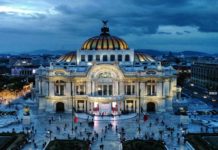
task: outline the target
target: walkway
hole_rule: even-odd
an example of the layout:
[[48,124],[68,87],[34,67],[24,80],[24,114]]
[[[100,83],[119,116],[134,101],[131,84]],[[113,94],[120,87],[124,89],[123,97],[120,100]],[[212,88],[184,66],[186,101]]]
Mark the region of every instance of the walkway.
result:
[[111,121],[124,120],[133,118],[137,116],[137,114],[135,113],[128,114],[124,115],[116,116],[112,117],[114,116],[94,116],[94,117],[85,113],[77,113],[79,119],[83,119],[87,120],[89,117],[90,121],[93,117],[94,121]]

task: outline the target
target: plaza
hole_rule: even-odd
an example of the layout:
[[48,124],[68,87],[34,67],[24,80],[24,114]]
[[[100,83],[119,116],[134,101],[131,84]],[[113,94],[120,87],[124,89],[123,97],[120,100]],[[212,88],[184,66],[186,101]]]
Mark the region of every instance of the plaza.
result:
[[[144,122],[142,113],[139,121],[139,116],[135,113],[127,115],[121,115],[120,118],[114,119],[109,119],[108,120],[109,116],[105,116],[94,119],[94,126],[89,126],[87,118],[87,114],[78,113],[79,122],[73,125],[73,131],[72,128],[72,123],[73,121],[71,113],[42,113],[38,110],[37,103],[35,102],[30,103],[30,101],[20,100],[23,102],[15,106],[18,108],[18,119],[22,121],[23,115],[23,106],[28,105],[30,106],[31,118],[31,124],[28,129],[23,125],[21,121],[17,123],[12,123],[0,128],[0,132],[10,132],[14,131],[19,132],[23,131],[29,134],[29,143],[24,146],[23,150],[33,150],[37,149],[40,150],[46,147],[49,141],[56,139],[71,139],[78,138],[76,139],[86,140],[89,138],[90,142],[92,140],[91,149],[96,150],[100,149],[100,145],[104,144],[104,149],[117,150],[123,148],[120,141],[121,135],[121,131],[124,130],[125,134],[124,136],[125,140],[130,140],[138,138],[141,139],[148,139],[163,140],[167,148],[171,150],[177,149],[178,150],[185,150],[186,148],[183,135],[187,133],[214,132],[213,130],[202,125],[191,122],[187,124],[180,124],[181,117],[173,114],[169,112],[159,113],[154,113],[148,114],[148,120]],[[196,117],[201,120],[217,120],[218,116],[216,115],[212,117],[212,119],[210,115],[203,115],[199,116],[193,115],[189,115],[189,118],[194,118]],[[13,105],[12,105],[10,109],[14,109],[15,105]],[[7,110],[8,105],[4,110]]]

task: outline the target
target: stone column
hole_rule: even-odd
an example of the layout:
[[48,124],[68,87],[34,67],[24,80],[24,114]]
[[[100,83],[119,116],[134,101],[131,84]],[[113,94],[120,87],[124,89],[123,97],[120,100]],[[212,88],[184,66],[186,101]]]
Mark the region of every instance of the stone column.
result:
[[69,82],[66,83],[65,94],[63,95],[70,96],[71,94],[71,83]]
[[144,85],[145,87],[144,93],[147,97],[147,83],[146,81]]
[[118,81],[114,81],[113,83],[114,87],[113,85],[114,89],[113,87],[114,95],[115,96],[119,95],[118,94],[118,89],[119,89],[118,85]]
[[124,84],[122,80],[120,83],[120,88],[119,86],[120,90],[120,95],[124,95]]
[[145,92],[143,91],[145,91],[145,87],[144,82],[140,82],[140,86],[139,84],[140,88],[140,91],[141,89],[140,94],[142,94],[138,96],[144,97],[143,96]]
[[92,82],[92,95],[94,96],[96,92],[95,87],[95,82],[94,81],[90,81]]
[[77,101],[76,99],[75,102],[75,106],[74,106],[77,112],[78,109],[77,104],[78,106]]
[[92,94],[92,92],[91,81],[87,81],[89,82],[86,82],[86,91],[87,93],[85,94],[90,95]]
[[47,92],[49,91],[47,91],[48,87],[47,89],[48,84],[47,86],[46,81],[42,81],[42,85],[41,86],[42,90],[42,94],[43,96],[47,96]]
[[54,96],[54,90],[55,92],[54,87],[54,83],[55,82],[49,81],[49,95],[50,97]]
[[162,94],[162,83],[163,82],[159,81],[157,83],[157,88],[156,93],[157,91],[157,96],[160,96],[161,98]]
[[89,104],[90,106],[90,103],[87,99],[87,113],[90,113],[89,108],[90,110]]

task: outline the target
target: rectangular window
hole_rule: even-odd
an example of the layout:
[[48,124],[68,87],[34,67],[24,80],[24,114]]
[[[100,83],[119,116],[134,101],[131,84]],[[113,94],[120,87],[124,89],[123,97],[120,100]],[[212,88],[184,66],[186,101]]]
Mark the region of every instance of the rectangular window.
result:
[[115,61],[115,55],[111,55],[110,57],[110,61]]
[[103,85],[103,95],[106,96],[107,94],[107,85]]
[[81,61],[84,62],[85,62],[85,55],[81,55]]
[[76,94],[79,95],[84,95],[85,93],[85,86],[83,85],[77,85],[76,88]]
[[109,85],[109,95],[110,97],[113,93],[113,90],[112,85]]
[[60,85],[60,95],[63,96],[64,94],[64,85]]
[[96,61],[100,61],[100,55],[96,55]]
[[132,95],[135,95],[135,85],[132,85]]
[[98,95],[101,96],[102,96],[102,85],[98,85],[98,90],[97,88],[98,92]]
[[151,85],[147,85],[147,95],[151,95]]
[[118,61],[122,61],[122,55],[118,55]]
[[152,95],[156,95],[155,85],[152,85]]
[[59,95],[59,86],[56,85],[55,95]]
[[93,60],[93,56],[92,55],[88,55],[88,61],[92,61]]
[[131,95],[131,85],[126,85],[126,95]]

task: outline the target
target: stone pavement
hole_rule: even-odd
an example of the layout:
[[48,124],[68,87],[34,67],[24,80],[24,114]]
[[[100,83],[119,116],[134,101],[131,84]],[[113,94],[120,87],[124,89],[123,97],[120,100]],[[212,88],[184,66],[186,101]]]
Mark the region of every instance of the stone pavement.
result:
[[[98,150],[100,145],[100,144],[104,144],[104,150],[118,150],[120,147],[120,137],[119,132],[121,131],[121,127],[123,127],[125,131],[125,138],[128,140],[135,138],[144,138],[146,133],[147,138],[152,137],[155,139],[160,139],[160,135],[159,130],[165,130],[165,127],[156,121],[156,117],[163,119],[165,123],[169,127],[175,127],[176,131],[172,133],[172,137],[168,131],[164,131],[162,138],[166,143],[168,148],[173,149],[180,149],[180,150],[184,149],[183,141],[182,137],[180,140],[180,144],[177,143],[177,133],[178,131],[180,137],[183,132],[179,129],[177,130],[178,118],[179,117],[169,114],[153,114],[149,116],[149,120],[146,122],[144,122],[141,117],[140,124],[141,129],[140,134],[138,130],[139,125],[138,121],[138,116],[130,119],[125,120],[105,121],[94,121],[94,127],[89,127],[86,119],[79,119],[79,123],[73,126],[77,126],[77,131],[72,132],[72,127],[71,125],[72,121],[71,114],[52,114],[42,113],[44,114],[33,115],[33,125],[37,130],[36,134],[34,138],[36,143],[37,143],[38,149],[42,149],[43,142],[49,142],[50,138],[47,133],[48,129],[52,131],[51,135],[51,139],[57,138],[58,139],[67,139],[68,137],[72,138],[76,137],[80,139],[87,138],[86,132],[90,132],[93,134],[90,136],[90,140],[93,136],[95,131],[99,136],[94,141],[92,145],[92,150]],[[33,144],[28,144],[23,150],[30,150],[34,149]],[[105,131],[105,127],[110,123],[112,124],[112,128]],[[52,120],[50,125],[48,120],[53,117],[54,122]],[[116,126],[118,127],[118,131],[116,133]],[[57,127],[59,127],[60,131],[57,130]],[[101,142],[101,138],[103,139]]]
[[[42,150],[44,142],[48,143],[51,138],[51,140],[55,138],[60,139],[66,139],[75,137],[81,139],[87,139],[87,132],[91,132],[90,141],[93,137],[94,140],[92,144],[92,150],[100,150],[99,146],[104,143],[104,150],[120,150],[120,133],[122,127],[125,131],[125,137],[127,141],[134,138],[153,138],[158,140],[162,138],[165,142],[168,148],[174,150],[184,150],[183,137],[181,136],[184,132],[180,126],[178,126],[179,122],[179,117],[168,113],[162,113],[150,114],[148,121],[144,122],[141,115],[140,123],[138,120],[138,116],[131,118],[123,120],[114,120],[94,121],[94,127],[89,127],[86,119],[79,119],[79,123],[74,124],[74,130],[77,125],[77,130],[72,131],[72,118],[71,114],[64,114],[40,113],[38,112],[36,107],[32,109],[32,125],[34,128],[32,136],[38,148],[34,148],[33,142],[25,146],[23,150],[36,150],[34,149]],[[14,127],[16,132],[24,130],[21,124],[19,125],[12,125],[5,128],[0,128],[0,132],[3,131],[11,131]],[[190,125],[186,127],[189,128],[192,132],[196,132],[200,131],[200,125]],[[171,132],[166,130],[166,126],[169,128],[174,128],[175,131],[171,133]],[[112,128],[107,128],[107,132],[104,127],[109,125],[108,124],[112,124]],[[94,132],[98,134],[98,138],[94,136]],[[181,139],[178,143],[178,136]],[[48,135],[48,130],[52,132]],[[160,135],[160,130],[164,131]],[[162,124],[162,120],[164,121],[164,125]],[[116,133],[116,131],[116,125],[118,129]],[[52,119],[54,121],[48,121]],[[141,130],[139,131],[139,125]]]

